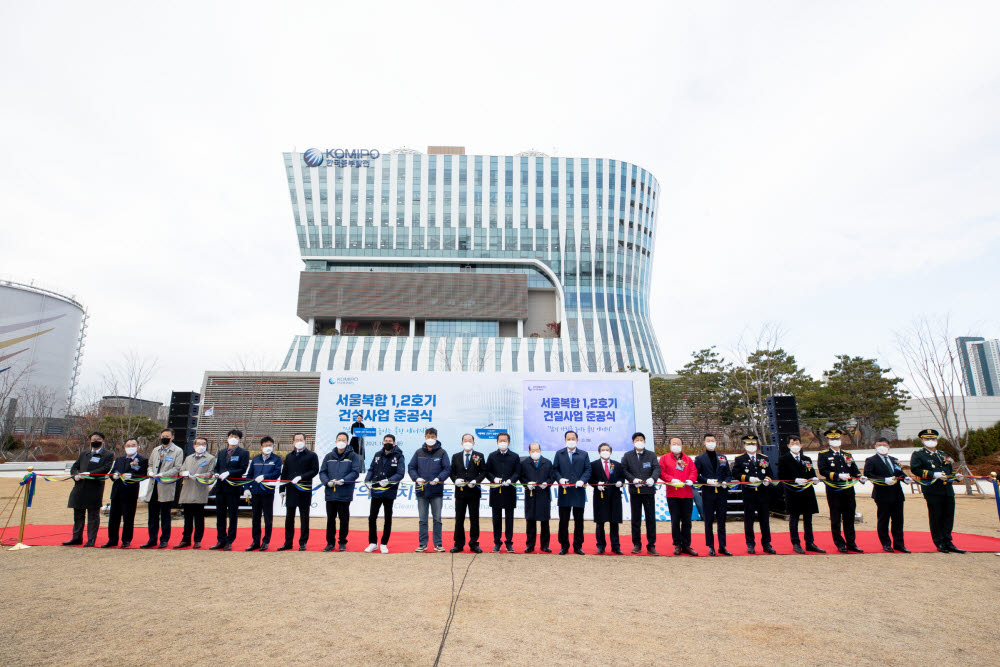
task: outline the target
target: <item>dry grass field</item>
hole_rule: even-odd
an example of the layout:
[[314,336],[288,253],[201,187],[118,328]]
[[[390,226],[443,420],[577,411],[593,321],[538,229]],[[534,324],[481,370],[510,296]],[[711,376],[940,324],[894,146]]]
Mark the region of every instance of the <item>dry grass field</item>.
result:
[[[807,662],[830,664],[996,664],[1000,646],[1000,558],[993,554],[886,554],[717,558],[560,557],[523,555],[308,553],[180,552],[41,547],[0,554],[0,646],[5,664],[255,664],[269,662],[334,664],[372,662],[426,665],[435,662],[455,595],[461,586],[440,664],[600,663],[649,665],[666,661],[699,664],[783,664]],[[958,498],[956,531],[996,536],[999,525],[993,500]],[[44,484],[29,515],[32,524],[70,523],[72,512],[64,508],[70,485]],[[906,502],[908,528],[926,531],[925,504],[918,498]],[[16,479],[0,479],[0,507],[14,494]],[[874,505],[866,497],[858,500],[869,530],[874,528]],[[400,519],[394,530],[414,530],[415,519]],[[661,545],[669,545],[669,524],[660,524]],[[818,527],[828,526],[825,512],[816,517]],[[773,520],[775,531],[786,530],[785,522]],[[730,534],[738,534],[741,526],[730,523]],[[145,526],[141,503],[137,524]]]

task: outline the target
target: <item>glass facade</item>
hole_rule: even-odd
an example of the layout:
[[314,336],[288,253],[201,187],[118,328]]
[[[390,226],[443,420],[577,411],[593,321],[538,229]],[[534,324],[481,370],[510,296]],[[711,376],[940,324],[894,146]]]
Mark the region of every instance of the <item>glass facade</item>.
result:
[[424,336],[433,337],[499,337],[499,321],[452,320],[426,320]]

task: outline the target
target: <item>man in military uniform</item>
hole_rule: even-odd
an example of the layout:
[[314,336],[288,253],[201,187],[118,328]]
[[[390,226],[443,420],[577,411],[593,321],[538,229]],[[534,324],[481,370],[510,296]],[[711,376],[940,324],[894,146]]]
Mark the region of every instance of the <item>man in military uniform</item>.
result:
[[[830,513],[832,538],[840,553],[864,553],[857,547],[854,523],[856,511],[856,500],[852,480],[858,479],[865,480],[851,454],[840,451],[842,432],[834,428],[823,433],[828,440],[829,447],[820,451],[818,455],[818,464],[820,475],[827,483],[826,497]],[[843,534],[841,534],[841,524],[843,524]]]
[[[936,548],[943,553],[966,553],[957,547],[952,543],[952,533],[955,506],[954,493],[950,480],[953,474],[953,461],[951,457],[937,450],[938,431],[931,429],[923,429],[918,435],[924,448],[913,453],[911,460],[911,474],[923,480],[922,491],[927,505],[931,536]],[[958,475],[954,477],[961,482],[962,476]]]
[[769,463],[766,458],[758,454],[758,439],[753,435],[742,437],[745,453],[736,458],[733,465],[733,479],[746,483],[740,486],[743,504],[744,526],[748,554],[754,554],[756,542],[754,530],[754,517],[756,513],[760,528],[762,550],[769,555],[777,552],[772,548],[769,522],[769,495],[770,489],[766,488],[771,484]]

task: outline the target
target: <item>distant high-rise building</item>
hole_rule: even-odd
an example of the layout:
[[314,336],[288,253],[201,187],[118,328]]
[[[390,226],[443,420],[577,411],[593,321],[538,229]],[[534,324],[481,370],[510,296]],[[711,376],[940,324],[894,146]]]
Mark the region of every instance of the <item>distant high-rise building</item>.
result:
[[958,337],[956,342],[963,369],[968,395],[973,396],[1000,396],[1000,339],[992,339],[988,340],[982,337]]

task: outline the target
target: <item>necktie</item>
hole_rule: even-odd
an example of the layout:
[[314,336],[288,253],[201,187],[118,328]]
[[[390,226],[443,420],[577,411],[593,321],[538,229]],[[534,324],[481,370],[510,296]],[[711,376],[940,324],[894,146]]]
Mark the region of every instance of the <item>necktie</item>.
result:
[[604,465],[606,477],[610,480],[610,473],[608,461],[604,461]]
[[470,463],[470,454],[466,452],[465,457],[465,467],[468,468]]
[[572,450],[568,450],[568,458],[570,463],[572,463],[572,456],[573,454]]
[[883,458],[891,476],[894,474],[894,469],[892,465],[887,456]]

